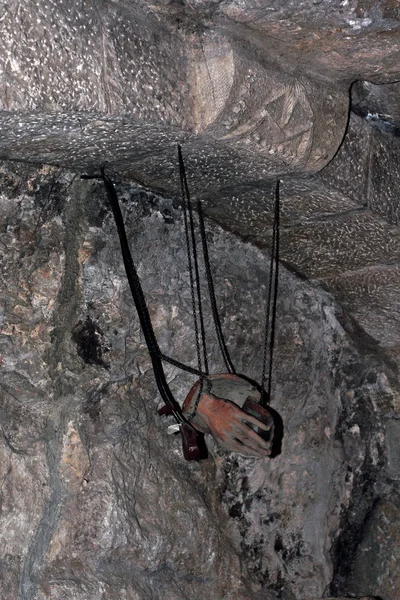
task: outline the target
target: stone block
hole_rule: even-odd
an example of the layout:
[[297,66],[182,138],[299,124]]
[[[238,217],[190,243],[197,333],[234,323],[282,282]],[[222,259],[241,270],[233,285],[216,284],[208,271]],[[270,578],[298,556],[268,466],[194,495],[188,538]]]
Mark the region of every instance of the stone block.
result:
[[281,258],[294,265],[303,274],[312,279],[327,278],[360,269],[397,264],[400,251],[400,232],[383,221],[378,219],[369,211],[356,212],[348,214],[339,214],[337,218],[333,217],[304,223],[292,228],[282,229],[281,234]]

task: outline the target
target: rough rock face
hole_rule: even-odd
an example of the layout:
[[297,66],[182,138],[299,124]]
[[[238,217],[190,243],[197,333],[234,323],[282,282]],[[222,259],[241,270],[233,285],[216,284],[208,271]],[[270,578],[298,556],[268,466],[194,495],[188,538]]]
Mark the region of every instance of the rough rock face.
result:
[[[400,595],[399,518],[400,445],[398,364],[400,355],[399,250],[400,12],[396,0],[259,1],[216,0],[96,2],[68,0],[0,1],[0,159],[0,251],[0,598],[6,600],[319,600],[323,597],[398,600]],[[158,398],[150,362],[126,282],[116,236],[102,185],[78,179],[81,172],[96,173],[103,164],[118,184],[130,236],[161,348],[192,365],[195,360],[190,294],[176,172],[176,142],[182,143],[193,197],[200,198],[209,217],[209,240],[224,329],[237,371],[260,378],[267,256],[272,236],[273,190],[277,176],[281,179],[281,271],[273,403],[285,423],[282,450],[274,459],[262,461],[230,455],[209,444],[210,458],[197,464],[184,462],[179,438],[166,436],[167,422],[157,416]],[[166,377],[181,402],[194,379],[168,364]],[[223,367],[207,314],[210,365],[215,373]]]
[[[377,594],[388,600],[396,600],[393,584],[397,566],[381,585],[381,570],[369,571],[369,578],[358,579],[370,556],[356,554],[365,526],[372,536],[371,514],[385,514],[400,476],[395,421],[387,419],[398,411],[398,386],[392,362],[357,327],[328,293],[281,269],[276,367],[273,382],[273,406],[282,416],[285,429],[281,454],[272,460],[257,460],[226,454],[209,443],[210,457],[201,463],[185,463],[178,438],[166,436],[166,423],[155,414],[160,402],[153,379],[151,365],[127,287],[115,232],[101,184],[79,181],[70,174],[48,169],[16,172],[4,165],[1,213],[2,281],[1,336],[2,507],[0,591],[3,598],[30,600],[59,599],[227,599],[309,600],[331,592]],[[162,350],[190,364],[195,360],[188,279],[181,214],[171,202],[129,186],[119,186],[129,233]],[[225,333],[237,370],[255,378],[260,374],[267,259],[259,250],[210,225],[210,249]],[[178,399],[183,400],[193,378],[167,365],[167,377]],[[212,370],[220,371],[222,366],[210,325],[207,332]],[[376,541],[385,569],[389,563],[384,534]]]

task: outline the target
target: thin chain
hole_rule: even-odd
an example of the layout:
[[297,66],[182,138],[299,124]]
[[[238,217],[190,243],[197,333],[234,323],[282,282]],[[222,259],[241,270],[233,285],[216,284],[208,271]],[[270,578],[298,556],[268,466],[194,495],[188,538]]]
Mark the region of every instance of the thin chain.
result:
[[186,207],[186,203],[184,198],[182,198],[183,206],[183,210],[185,234],[186,242],[188,265],[189,270],[190,288],[192,304],[193,322],[194,322],[195,338],[197,357],[198,370],[201,371],[202,367],[199,329],[198,325],[197,310],[196,300],[195,296],[194,279],[192,263],[191,248],[190,242],[189,231],[188,217]]
[[206,382],[207,386],[205,392],[209,394],[211,393],[212,384],[211,379],[207,376],[206,376],[200,379],[200,386],[196,400],[193,409],[192,413],[188,416],[186,417],[189,422],[196,416],[201,397],[204,391],[204,383]]
[[[198,368],[193,368],[165,355],[161,352],[153,330],[141,284],[131,257],[114,187],[111,181],[101,168],[101,175],[106,186],[107,192],[119,215],[113,210],[120,236],[128,278],[137,307],[150,354],[153,358],[165,361],[200,378],[200,387],[193,411],[187,420],[192,420],[196,414],[203,390],[204,381],[206,381],[208,393],[211,388],[211,381],[208,376],[208,365],[200,284],[200,279],[193,212],[182,155],[181,148],[178,144],[178,151],[186,242],[187,248],[191,294],[195,332]],[[280,182],[278,179],[275,189],[275,204],[270,267],[267,297],[261,389],[265,391],[267,363],[268,368],[267,402],[271,395],[277,302],[277,297],[279,274],[279,255],[280,199],[279,190]],[[205,269],[215,328],[222,355],[228,372],[235,373],[223,335],[217,306],[209,256],[201,202],[197,203]],[[176,404],[164,380],[162,387],[167,388],[168,403]],[[182,417],[179,412],[174,415],[181,421]],[[204,371],[202,367],[202,356],[201,345],[203,351]]]
[[[264,340],[263,361],[261,385],[264,390],[267,381],[266,368],[268,361],[268,373],[267,396],[268,402],[271,395],[273,361],[275,337],[275,330],[277,306],[278,279],[279,277],[279,239],[280,217],[280,196],[279,192],[280,182],[281,181],[277,180],[274,196],[275,197],[274,216],[272,242],[269,277],[266,307],[265,332]],[[271,304],[272,306],[272,316],[271,313]],[[271,327],[271,336],[269,334]]]
[[263,358],[263,365],[262,369],[261,384],[263,388],[265,386],[266,378],[266,372],[268,355],[269,345],[269,338],[270,316],[271,303],[272,299],[272,287],[274,267],[274,251],[276,234],[275,223],[275,218],[274,221],[273,226],[272,243],[270,259],[270,263],[267,295],[266,304],[265,327],[264,339]]
[[197,205],[197,209],[199,217],[200,234],[202,243],[205,271],[208,287],[213,319],[220,350],[228,373],[236,373],[235,369],[230,357],[228,349],[226,345],[224,337],[216,300],[215,291],[212,275],[205,228],[203,211],[201,201],[198,200]]
[[[200,279],[195,232],[193,211],[180,144],[178,146],[178,154],[180,173],[182,199],[186,242],[188,259],[190,283],[195,334],[198,363],[198,370],[202,372],[202,355],[203,353],[204,371],[208,375],[208,364],[206,346],[204,322],[202,306],[200,283]],[[197,293],[197,305],[196,302],[196,291]]]
[[271,398],[272,378],[273,361],[275,342],[276,319],[279,276],[279,263],[280,233],[280,200],[279,179],[276,184],[275,199],[275,223],[276,227],[275,244],[275,273],[274,290],[272,311],[271,324],[271,331],[270,350],[269,365],[268,388],[268,398]]
[[[180,145],[178,145],[178,154],[181,185],[182,200],[189,271],[191,294],[195,333],[196,346],[198,362],[198,371],[201,373],[200,378],[200,387],[198,394],[192,413],[187,417],[188,421],[193,420],[197,413],[198,406],[203,392],[204,381],[207,377],[208,386],[209,391],[211,388],[211,383],[207,376],[209,372],[206,345],[204,321],[202,307],[201,291],[196,239],[195,232],[193,210],[182,153]],[[201,347],[203,352],[204,372],[202,370],[202,356]],[[197,304],[196,306],[195,287],[197,292]],[[190,227],[190,236],[189,233],[189,225]]]

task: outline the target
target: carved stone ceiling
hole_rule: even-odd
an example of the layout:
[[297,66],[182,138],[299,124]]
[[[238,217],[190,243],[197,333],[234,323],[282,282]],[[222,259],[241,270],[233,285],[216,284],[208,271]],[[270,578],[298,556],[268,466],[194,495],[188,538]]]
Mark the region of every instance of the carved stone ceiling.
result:
[[[288,1],[284,0],[186,1],[76,2],[72,0],[2,1],[0,36],[0,158],[54,165],[71,170],[97,172],[100,164],[106,164],[117,179],[136,181],[155,192],[175,196],[179,193],[175,143],[182,143],[193,197],[202,197],[209,215],[246,238],[265,246],[269,245],[271,216],[271,184],[277,176],[283,179],[282,192],[283,215],[282,258],[293,269],[335,291],[363,323],[369,333],[393,349],[400,332],[400,321],[394,318],[392,331],[382,336],[386,297],[376,279],[378,271],[388,289],[396,289],[398,275],[396,263],[400,244],[397,228],[396,171],[399,161],[398,127],[400,111],[398,97],[400,74],[400,9],[397,0]],[[353,83],[353,110],[345,143],[341,146],[349,120],[350,88]],[[376,315],[371,319],[371,289],[382,291],[373,301]]]
[[379,2],[349,0],[324,2],[206,1],[111,2],[104,3],[45,0],[29,2],[2,2],[0,61],[1,153],[2,157],[55,163],[80,169],[106,161],[149,185],[173,192],[175,188],[175,141],[184,142],[195,189],[215,192],[221,187],[261,182],[279,174],[319,171],[334,156],[343,138],[348,116],[350,83],[364,78],[375,83],[390,82],[400,79],[400,34],[398,2],[387,0]]

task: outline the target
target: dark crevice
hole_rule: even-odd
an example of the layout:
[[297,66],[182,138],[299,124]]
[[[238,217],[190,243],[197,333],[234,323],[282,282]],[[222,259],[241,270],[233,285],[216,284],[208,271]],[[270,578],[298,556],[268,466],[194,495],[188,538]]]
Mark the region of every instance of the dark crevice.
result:
[[103,356],[102,340],[103,332],[97,323],[95,323],[89,315],[84,322],[80,321],[76,324],[71,334],[73,342],[76,344],[78,354],[85,363],[92,365],[98,365],[104,368],[109,368],[108,364],[104,361]]

